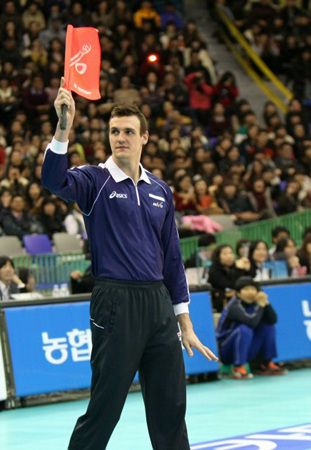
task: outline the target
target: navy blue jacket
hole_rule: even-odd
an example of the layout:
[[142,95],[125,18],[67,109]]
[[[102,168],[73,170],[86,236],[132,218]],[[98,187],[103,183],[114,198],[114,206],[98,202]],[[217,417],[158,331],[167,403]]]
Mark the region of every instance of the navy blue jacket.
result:
[[155,281],[162,280],[169,291],[173,304],[178,306],[174,313],[188,312],[189,295],[175,221],[173,200],[171,191],[167,184],[141,167],[141,175],[137,185],[109,158],[106,163],[95,166],[84,166],[67,170],[67,153],[56,151],[54,147],[65,147],[52,140],[53,152],[49,146],[46,152],[42,170],[42,182],[45,187],[64,200],[76,202],[83,213],[91,252],[92,272],[95,277],[139,281]]
[[224,309],[219,320],[216,332],[216,336],[219,342],[220,341],[228,337],[240,324],[244,324],[252,328],[256,328],[261,323],[273,324],[277,322],[277,315],[271,304],[264,307],[262,307],[256,302],[249,304],[245,302],[237,296],[232,298]]

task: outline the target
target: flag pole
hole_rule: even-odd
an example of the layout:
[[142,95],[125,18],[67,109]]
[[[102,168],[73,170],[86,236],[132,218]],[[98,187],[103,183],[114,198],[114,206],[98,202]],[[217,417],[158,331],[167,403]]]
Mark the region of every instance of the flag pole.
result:
[[67,116],[68,106],[66,104],[62,104],[61,107],[60,127],[61,130],[65,130],[67,127]]

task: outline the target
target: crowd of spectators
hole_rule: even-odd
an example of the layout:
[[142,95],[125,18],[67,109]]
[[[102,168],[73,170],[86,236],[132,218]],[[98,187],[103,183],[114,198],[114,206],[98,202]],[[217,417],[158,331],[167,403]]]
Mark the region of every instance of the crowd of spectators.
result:
[[216,242],[199,242],[200,246],[195,253],[194,257],[190,257],[185,263],[186,273],[188,268],[201,266],[204,270],[202,279],[197,282],[208,282],[211,288],[211,295],[214,312],[221,312],[226,305],[235,294],[235,285],[239,278],[247,276],[258,282],[264,282],[268,280],[292,277],[294,278],[303,277],[311,274],[311,227],[305,227],[302,236],[302,243],[299,248],[295,241],[291,238],[289,229],[283,226],[277,226],[272,229],[272,246],[269,250],[267,243],[263,239],[254,240],[242,239],[237,242],[235,248],[228,244],[216,245]]
[[309,105],[311,104],[311,19],[310,11],[311,7],[309,0],[298,1],[294,0],[260,0],[256,1],[250,0],[216,0],[216,4],[222,8],[239,29],[257,55],[263,60],[274,73],[281,77],[294,93],[298,97],[302,99]]
[[[195,221],[184,221],[185,217],[228,215],[234,224],[239,225],[309,208],[311,204],[311,147],[310,124],[302,96],[299,92],[289,103],[287,115],[283,116],[269,100],[261,113],[241,95],[233,72],[220,73],[209,52],[208,45],[194,20],[184,18],[173,2],[85,1],[6,0],[0,3],[0,225],[2,234],[22,237],[26,234],[43,232],[52,237],[54,232],[65,231],[83,235],[84,231],[77,205],[66,204],[43,189],[40,182],[42,160],[56,124],[56,116],[53,105],[64,69],[66,26],[93,26],[98,29],[101,47],[100,100],[91,102],[75,95],[76,114],[69,141],[68,159],[69,167],[104,162],[110,153],[107,135],[107,121],[114,103],[127,100],[138,104],[149,121],[150,139],[143,151],[142,162],[145,168],[168,182],[173,191],[176,207],[176,217],[181,237],[196,234]],[[309,42],[310,36],[306,31],[298,43]],[[261,7],[268,1],[262,0],[252,8]],[[206,228],[211,223],[201,221]]]

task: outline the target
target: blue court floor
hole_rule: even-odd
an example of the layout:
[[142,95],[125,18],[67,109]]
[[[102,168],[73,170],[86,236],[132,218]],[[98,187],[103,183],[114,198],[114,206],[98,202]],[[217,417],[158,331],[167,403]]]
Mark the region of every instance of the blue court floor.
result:
[[[238,381],[229,379],[225,380],[191,385],[187,387],[188,398],[187,423],[190,441],[193,449],[216,449],[271,450],[276,449],[311,450],[311,368],[290,371],[286,376],[262,377],[255,377],[251,380]],[[0,412],[0,450],[65,450],[73,427],[78,416],[84,412],[87,405],[86,400],[45,405]],[[108,446],[108,450],[151,450],[145,419],[141,392],[129,394],[121,419]],[[303,424],[309,424],[309,435],[295,440],[284,438],[281,444],[273,447],[272,444],[249,445],[239,444],[200,444],[245,435],[266,432],[282,428],[298,426]],[[256,442],[265,442],[257,439]]]

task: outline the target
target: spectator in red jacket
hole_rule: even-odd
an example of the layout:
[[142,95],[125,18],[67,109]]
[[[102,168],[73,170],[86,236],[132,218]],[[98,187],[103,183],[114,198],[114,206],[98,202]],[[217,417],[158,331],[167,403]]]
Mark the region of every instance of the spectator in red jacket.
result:
[[206,80],[202,71],[201,71],[188,74],[185,79],[185,83],[188,88],[189,92],[189,103],[195,115],[197,122],[203,126],[207,126],[211,108],[213,102],[211,102],[213,90],[212,86],[208,84]]

